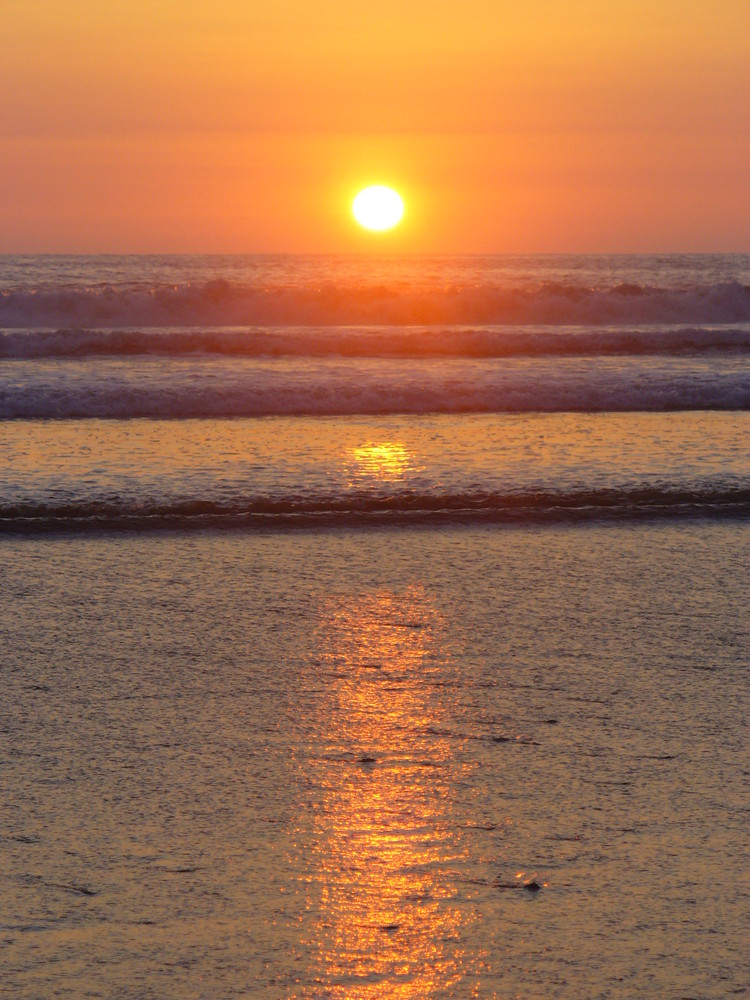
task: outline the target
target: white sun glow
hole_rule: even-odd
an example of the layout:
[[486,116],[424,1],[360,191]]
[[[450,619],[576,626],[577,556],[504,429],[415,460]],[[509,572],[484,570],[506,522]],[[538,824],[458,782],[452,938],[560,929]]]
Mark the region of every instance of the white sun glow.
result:
[[353,202],[352,209],[355,218],[359,224],[368,229],[376,231],[382,231],[392,228],[401,220],[404,212],[404,204],[398,193],[389,187],[376,185],[364,189],[358,193]]

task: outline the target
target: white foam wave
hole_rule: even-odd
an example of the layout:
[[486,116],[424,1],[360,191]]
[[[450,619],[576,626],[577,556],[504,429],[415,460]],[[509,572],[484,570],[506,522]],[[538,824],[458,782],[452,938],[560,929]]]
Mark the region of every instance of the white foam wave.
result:
[[0,327],[21,328],[48,327],[142,327],[377,324],[416,325],[451,324],[550,324],[741,323],[750,321],[750,287],[734,281],[677,288],[622,283],[600,289],[561,281],[515,287],[487,281],[461,284],[419,286],[357,283],[281,284],[246,284],[215,279],[200,283],[125,287],[114,285],[88,287],[13,289],[0,292]]
[[104,329],[15,330],[0,332],[0,358],[72,358],[118,356],[154,356],[175,357],[200,354],[245,357],[281,356],[304,357],[458,357],[489,358],[533,356],[639,355],[750,351],[750,326],[652,326],[636,328],[624,326],[498,326],[332,327],[323,326],[207,329],[203,328],[118,330]]
[[1,419],[247,417],[275,415],[347,415],[354,414],[569,411],[585,412],[750,409],[750,371],[730,358],[713,359],[712,364],[692,364],[691,359],[673,358],[616,359],[524,358],[490,360],[376,361],[253,361],[234,359],[130,362],[118,359],[66,363],[28,362],[21,371],[15,362],[4,362],[0,368],[0,415]]

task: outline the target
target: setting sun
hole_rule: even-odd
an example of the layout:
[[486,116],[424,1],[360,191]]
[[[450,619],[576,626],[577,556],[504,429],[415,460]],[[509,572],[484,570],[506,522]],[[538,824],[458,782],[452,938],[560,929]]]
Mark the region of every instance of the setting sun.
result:
[[397,192],[387,186],[378,185],[368,187],[359,192],[353,201],[352,210],[355,218],[359,224],[368,229],[376,231],[382,231],[390,229],[400,222],[404,212],[404,206],[403,201]]
[[118,996],[381,1000],[750,998],[747,962],[748,841],[738,749],[747,743],[750,580],[741,560],[750,538],[750,0],[276,0],[0,0],[0,567],[0,702],[7,749],[0,753],[0,903],[3,997]]

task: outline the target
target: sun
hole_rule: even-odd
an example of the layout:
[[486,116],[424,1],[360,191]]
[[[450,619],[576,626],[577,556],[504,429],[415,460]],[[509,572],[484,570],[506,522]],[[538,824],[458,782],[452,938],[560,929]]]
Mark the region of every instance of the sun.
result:
[[357,222],[365,228],[375,231],[382,231],[390,229],[399,223],[404,213],[404,204],[399,194],[390,187],[379,185],[374,185],[366,188],[359,192],[354,199],[352,206],[352,211]]

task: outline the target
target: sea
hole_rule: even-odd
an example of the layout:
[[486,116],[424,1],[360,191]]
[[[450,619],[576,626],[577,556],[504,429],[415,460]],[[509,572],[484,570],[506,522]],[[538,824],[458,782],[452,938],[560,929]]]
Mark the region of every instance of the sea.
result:
[[750,714],[750,255],[379,255],[3,256],[0,267],[0,996],[284,1000],[552,1000],[715,1000],[750,995],[750,774],[747,719]]

